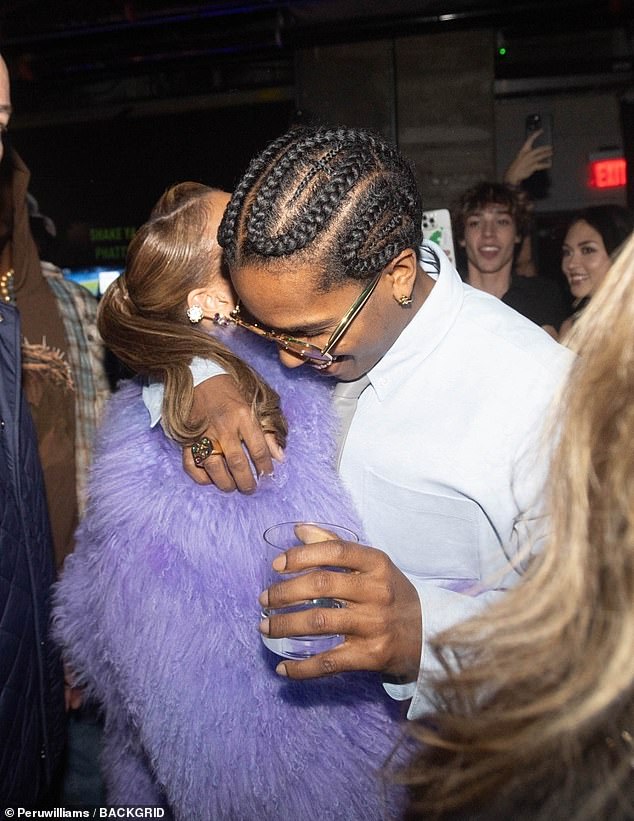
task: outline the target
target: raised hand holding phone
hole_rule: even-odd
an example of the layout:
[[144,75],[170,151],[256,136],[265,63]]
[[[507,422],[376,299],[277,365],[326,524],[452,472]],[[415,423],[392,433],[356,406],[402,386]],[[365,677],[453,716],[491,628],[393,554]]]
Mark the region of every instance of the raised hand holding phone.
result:
[[522,146],[505,171],[503,179],[506,184],[516,187],[538,171],[545,171],[551,168],[554,151],[552,143],[552,125],[549,117],[544,118],[539,113],[526,117],[526,137]]

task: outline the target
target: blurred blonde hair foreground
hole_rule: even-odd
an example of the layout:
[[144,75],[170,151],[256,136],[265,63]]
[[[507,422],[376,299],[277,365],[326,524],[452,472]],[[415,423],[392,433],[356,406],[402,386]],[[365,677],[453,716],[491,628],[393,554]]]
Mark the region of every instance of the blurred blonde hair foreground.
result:
[[436,712],[412,729],[422,748],[404,778],[412,787],[411,818],[572,819],[634,819],[634,237],[630,239],[566,342],[580,354],[560,401],[551,432],[558,437],[546,492],[553,522],[547,547],[534,561],[522,583],[486,613],[438,636],[434,644],[445,670],[435,689]]

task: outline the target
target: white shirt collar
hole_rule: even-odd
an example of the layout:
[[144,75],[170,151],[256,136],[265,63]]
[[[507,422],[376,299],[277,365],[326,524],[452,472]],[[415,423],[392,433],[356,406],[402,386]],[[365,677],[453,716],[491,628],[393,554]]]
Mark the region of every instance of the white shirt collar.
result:
[[[450,329],[459,313],[464,299],[464,285],[458,273],[440,247],[431,241],[426,241],[421,248],[421,266],[436,282],[423,304],[385,355],[367,374],[380,400],[392,392],[408,378],[413,369],[422,363],[437,347]],[[429,252],[435,253],[440,263],[440,272],[434,271],[435,261]],[[418,330],[422,324],[425,329],[424,335]]]

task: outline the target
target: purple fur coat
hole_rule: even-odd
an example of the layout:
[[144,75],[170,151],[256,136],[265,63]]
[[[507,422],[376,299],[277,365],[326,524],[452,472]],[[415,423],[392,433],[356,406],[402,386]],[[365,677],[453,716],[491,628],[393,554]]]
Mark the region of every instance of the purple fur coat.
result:
[[209,821],[327,821],[384,819],[398,817],[401,796],[382,781],[380,771],[400,737],[397,706],[384,694],[378,676],[358,673],[304,682],[285,681],[272,671],[279,660],[263,647],[258,631],[260,594],[266,569],[261,532],[277,521],[301,519],[336,522],[361,532],[359,521],[333,467],[335,422],[328,383],[306,368],[290,373],[280,365],[273,346],[235,331],[226,338],[236,352],[252,364],[280,394],[290,430],[285,460],[252,496],[220,493],[214,487],[198,486],[183,473],[180,450],[159,428],[151,429],[138,384],[128,382],[110,402],[100,435],[90,486],[91,502],[56,591],[55,629],[73,672],[103,706],[105,721],[103,768],[111,804],[163,804],[177,819]]

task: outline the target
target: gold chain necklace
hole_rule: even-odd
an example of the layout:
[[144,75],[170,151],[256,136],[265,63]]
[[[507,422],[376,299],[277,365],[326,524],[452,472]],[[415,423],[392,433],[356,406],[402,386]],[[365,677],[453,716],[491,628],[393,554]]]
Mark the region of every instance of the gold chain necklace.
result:
[[14,269],[12,268],[5,273],[0,275],[0,301],[11,304],[15,304],[14,283]]

